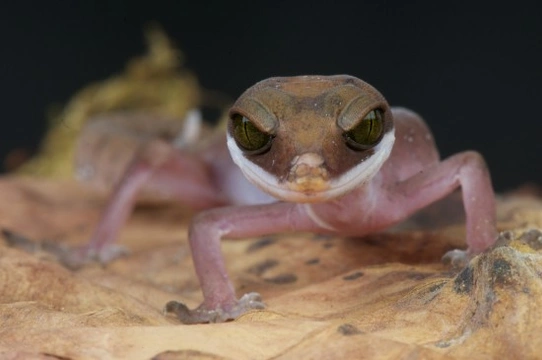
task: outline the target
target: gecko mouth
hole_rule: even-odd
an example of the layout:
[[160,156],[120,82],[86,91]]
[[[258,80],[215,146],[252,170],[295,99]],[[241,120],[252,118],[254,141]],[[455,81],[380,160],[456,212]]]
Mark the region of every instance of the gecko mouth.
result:
[[305,203],[324,202],[341,196],[366,183],[376,175],[382,165],[389,156],[394,143],[394,134],[393,130],[384,135],[381,141],[375,148],[373,155],[337,178],[331,178],[323,165],[323,159],[319,155],[312,153],[303,154],[293,159],[290,171],[282,180],[247,159],[235,143],[232,137],[228,136],[227,143],[233,160],[239,167],[247,179],[263,191],[282,201]]
[[286,179],[286,185],[290,190],[303,193],[309,196],[328,190],[330,186],[329,181],[329,175],[324,166],[324,159],[319,155],[315,153],[307,153],[300,156],[296,156],[292,161],[291,168]]

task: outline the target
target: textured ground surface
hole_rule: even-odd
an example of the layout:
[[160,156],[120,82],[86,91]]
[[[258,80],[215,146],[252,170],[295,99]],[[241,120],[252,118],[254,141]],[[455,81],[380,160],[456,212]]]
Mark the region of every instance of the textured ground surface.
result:
[[[182,67],[180,53],[160,31],[148,31],[149,54],[129,61],[123,72],[80,90],[64,107],[44,141],[42,153],[23,167],[24,173],[49,177],[53,180],[0,177],[0,227],[4,232],[4,241],[0,240],[0,359],[244,359],[487,359],[498,358],[521,359],[540,358],[542,321],[539,314],[542,303],[542,233],[542,200],[533,195],[541,190],[525,188],[514,195],[499,198],[499,229],[509,231],[495,248],[472,260],[467,268],[454,271],[439,262],[442,255],[453,248],[464,247],[463,225],[456,221],[457,204],[434,209],[393,231],[361,239],[327,238],[308,233],[224,242],[223,248],[231,276],[239,293],[260,291],[268,307],[225,324],[183,325],[161,313],[164,305],[174,299],[195,307],[202,301],[185,236],[190,213],[174,207],[140,207],[123,230],[119,242],[131,250],[131,254],[104,267],[93,263],[75,272],[65,268],[34,244],[72,245],[85,243],[97,220],[104,201],[72,181],[62,180],[73,177],[73,145],[87,119],[94,114],[122,109],[147,110],[182,118],[188,109],[200,106],[201,90],[194,75]],[[26,251],[8,246],[8,240],[31,245]],[[225,105],[220,97],[206,104],[219,108]]]
[[[414,358],[494,358],[507,354],[506,358],[533,358],[542,352],[542,343],[539,338],[542,322],[538,315],[542,302],[542,235],[537,229],[542,228],[542,202],[533,197],[501,197],[499,209],[500,230],[511,230],[494,249],[472,260],[468,267],[456,272],[440,263],[439,258],[445,251],[462,245],[463,229],[459,224],[431,230],[398,230],[361,239],[331,238],[302,234],[223,242],[227,263],[239,293],[259,291],[268,306],[266,310],[250,313],[231,323],[184,326],[161,313],[164,303],[174,299],[195,307],[201,300],[186,240],[186,227],[191,215],[178,208],[140,208],[123,230],[120,242],[131,250],[131,254],[106,266],[90,265],[74,272],[64,268],[44,252],[34,249],[33,255],[0,242],[0,355],[4,358],[53,358],[96,359],[119,358],[142,359],[224,358],[229,359],[308,358],[377,358],[381,359]],[[75,183],[15,178],[0,179],[0,226],[31,241],[70,244],[83,243],[97,220],[102,201]]]

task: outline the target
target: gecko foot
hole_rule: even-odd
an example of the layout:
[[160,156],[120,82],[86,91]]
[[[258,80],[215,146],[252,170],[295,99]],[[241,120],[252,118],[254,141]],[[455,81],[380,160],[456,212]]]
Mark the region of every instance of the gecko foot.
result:
[[455,269],[459,269],[465,267],[468,263],[472,257],[472,256],[468,250],[463,250],[455,249],[450,251],[446,252],[442,258],[443,263],[450,266]]
[[9,246],[20,249],[32,254],[41,253],[48,254],[65,266],[71,269],[77,269],[86,264],[97,261],[103,264],[108,263],[117,258],[126,255],[129,251],[124,247],[116,244],[104,245],[97,249],[96,246],[89,245],[76,247],[65,245],[56,241],[31,239],[7,229],[1,229],[1,233]]
[[58,259],[62,264],[71,269],[77,269],[86,264],[96,261],[103,264],[106,264],[117,258],[127,255],[129,251],[124,246],[116,245],[109,245],[97,250],[89,247],[75,248],[69,248],[57,255]]
[[250,310],[255,309],[263,309],[265,306],[259,294],[254,292],[243,295],[233,306],[224,307],[219,305],[215,308],[211,309],[202,304],[197,308],[191,311],[185,304],[175,301],[171,301],[166,304],[164,309],[164,313],[171,313],[177,316],[180,321],[185,324],[212,323],[224,322],[229,320],[233,320]]

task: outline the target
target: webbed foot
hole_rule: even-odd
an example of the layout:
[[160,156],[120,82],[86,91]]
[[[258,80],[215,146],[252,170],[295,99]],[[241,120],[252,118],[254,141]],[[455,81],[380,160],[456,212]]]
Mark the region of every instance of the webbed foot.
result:
[[226,306],[220,305],[214,308],[209,308],[203,304],[193,310],[188,309],[188,307],[182,303],[175,301],[171,301],[166,304],[164,309],[164,313],[171,313],[177,316],[180,321],[185,324],[210,323],[217,323],[235,319],[241,315],[253,309],[264,309],[265,307],[260,295],[258,293],[252,292],[244,295],[232,305]]

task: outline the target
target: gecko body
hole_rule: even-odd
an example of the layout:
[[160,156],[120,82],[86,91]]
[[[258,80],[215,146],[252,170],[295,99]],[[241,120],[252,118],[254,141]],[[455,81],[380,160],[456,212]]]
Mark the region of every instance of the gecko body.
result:
[[[146,136],[135,135],[131,141],[137,142],[136,150],[126,157],[126,170],[108,177],[120,179],[89,244],[73,255],[79,261],[95,257],[105,262],[118,254],[113,242],[130,212],[139,192],[146,189],[201,210],[193,219],[188,233],[195,267],[205,299],[198,308],[191,310],[176,301],[167,304],[167,310],[176,314],[185,323],[212,322],[233,319],[248,310],[264,307],[258,294],[250,293],[238,299],[227,273],[220,249],[220,239],[244,238],[276,233],[298,231],[340,235],[360,236],[379,231],[398,223],[422,208],[461,188],[466,217],[466,251],[450,253],[453,258],[468,257],[487,249],[497,238],[494,195],[488,170],[482,157],[476,152],[466,151],[441,160],[429,129],[419,115],[405,108],[391,108],[383,96],[370,85],[352,76],[304,76],[268,79],[257,83],[240,96],[230,110],[227,131],[193,150],[173,145],[174,131],[161,131],[155,126]],[[80,142],[80,164],[96,169],[97,160],[90,155],[99,138],[96,132]]]

